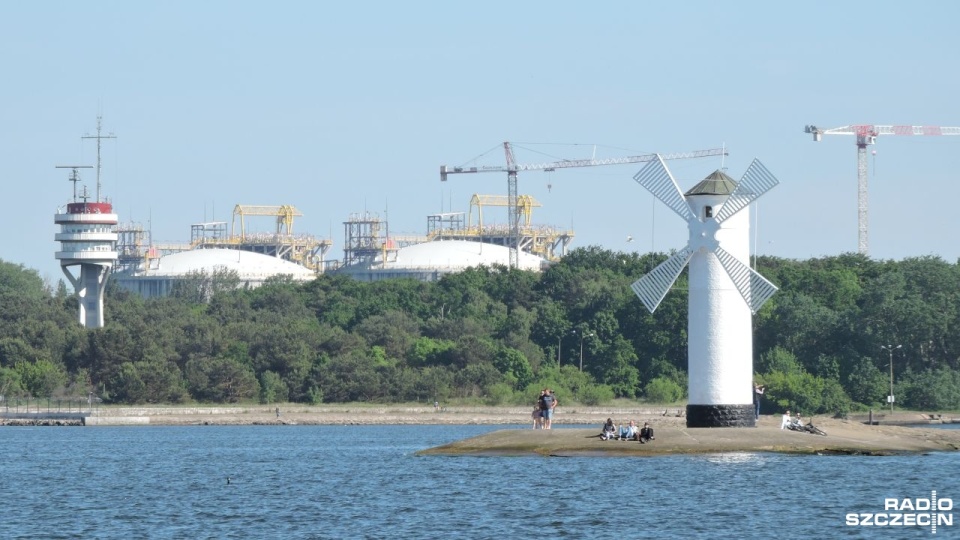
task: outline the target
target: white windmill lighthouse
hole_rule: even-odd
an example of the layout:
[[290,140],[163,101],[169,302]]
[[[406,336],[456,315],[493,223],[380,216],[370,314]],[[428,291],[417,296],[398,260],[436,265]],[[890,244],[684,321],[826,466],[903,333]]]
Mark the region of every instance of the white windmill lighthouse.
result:
[[686,246],[631,286],[651,314],[657,308],[689,261],[688,342],[689,397],[687,415],[687,427],[755,426],[753,406],[752,316],[778,289],[749,266],[749,212],[741,212],[754,200],[779,183],[758,160],[754,160],[738,183],[718,169],[684,195],[660,158],[649,163],[633,178],[688,222],[690,237]]

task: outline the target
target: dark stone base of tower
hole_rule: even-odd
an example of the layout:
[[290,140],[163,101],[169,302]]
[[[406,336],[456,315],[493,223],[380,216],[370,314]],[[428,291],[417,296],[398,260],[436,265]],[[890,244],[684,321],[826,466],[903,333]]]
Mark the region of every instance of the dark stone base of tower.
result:
[[686,409],[687,428],[712,427],[752,427],[756,426],[755,415],[755,409],[753,404],[746,404],[742,405],[688,405]]

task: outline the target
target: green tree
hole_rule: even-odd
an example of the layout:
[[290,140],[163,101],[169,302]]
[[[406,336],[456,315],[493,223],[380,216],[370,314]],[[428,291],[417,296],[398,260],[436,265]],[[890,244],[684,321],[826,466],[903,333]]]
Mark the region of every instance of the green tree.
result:
[[888,378],[869,358],[861,357],[856,363],[847,378],[844,387],[853,401],[868,405],[873,405],[881,402],[887,394],[887,386]]
[[494,361],[494,365],[499,372],[511,378],[513,382],[513,390],[519,390],[524,388],[533,380],[533,372],[528,361],[520,351],[507,347],[501,347],[497,353]]
[[421,337],[415,340],[408,358],[409,362],[412,366],[423,366],[443,364],[448,364],[451,360],[448,355],[457,345],[453,341]]
[[279,375],[271,371],[267,370],[260,374],[259,380],[260,384],[259,397],[260,404],[280,403],[288,401],[288,390],[285,384]]
[[684,389],[679,386],[676,382],[668,378],[662,377],[657,377],[648,382],[644,389],[644,394],[647,400],[654,403],[672,404],[681,400],[685,394]]
[[[960,373],[945,366],[935,370],[928,370],[918,373],[907,372],[899,383],[900,393],[903,397],[901,406],[919,410],[934,411],[944,410],[951,411],[960,409]],[[898,402],[902,399],[898,397]]]
[[200,402],[224,402],[233,403],[254,398],[258,394],[259,384],[253,371],[247,366],[242,365],[231,358],[217,357],[219,358],[197,358],[189,360],[185,368],[185,379],[191,395]]

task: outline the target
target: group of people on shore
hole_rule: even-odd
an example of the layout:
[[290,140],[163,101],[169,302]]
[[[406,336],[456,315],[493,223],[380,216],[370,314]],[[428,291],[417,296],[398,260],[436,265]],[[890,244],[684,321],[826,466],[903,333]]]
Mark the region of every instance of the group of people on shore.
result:
[[601,440],[611,440],[613,439],[622,441],[631,440],[638,441],[643,444],[652,440],[654,440],[653,429],[648,422],[644,422],[643,428],[638,428],[636,421],[630,420],[628,424],[623,424],[618,426],[613,422],[612,418],[608,418],[602,427],[602,431],[600,435]]
[[798,411],[795,417],[792,417],[789,409],[783,414],[780,429],[792,429],[803,428],[804,425],[800,414]]
[[540,393],[532,413],[533,423],[533,429],[551,429],[554,412],[558,402],[552,390],[548,388],[544,388]]

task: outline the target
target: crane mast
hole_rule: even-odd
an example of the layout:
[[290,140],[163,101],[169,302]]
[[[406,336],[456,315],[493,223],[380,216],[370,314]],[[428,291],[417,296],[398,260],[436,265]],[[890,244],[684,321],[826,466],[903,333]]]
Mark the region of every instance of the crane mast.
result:
[[508,203],[509,221],[511,240],[511,244],[509,252],[509,269],[519,268],[519,231],[520,209],[518,205],[517,188],[517,172],[515,160],[510,142],[503,142],[508,172]]
[[[652,161],[657,158],[657,154],[646,154],[616,158],[566,160],[528,164],[517,164],[515,158],[511,142],[504,142],[503,146],[506,160],[506,166],[449,167],[441,164],[440,171],[441,181],[447,181],[449,174],[467,174],[485,172],[507,172],[508,211],[511,240],[509,255],[509,268],[519,268],[519,224],[522,211],[518,203],[517,186],[517,172],[522,171],[553,171],[557,169],[640,163]],[[659,155],[663,159],[685,159],[727,155],[726,148],[718,148],[681,153],[665,154]]]
[[867,146],[875,144],[878,135],[925,136],[960,135],[960,127],[896,125],[851,125],[827,129],[822,129],[812,125],[805,126],[805,133],[812,134],[815,142],[821,142],[823,135],[852,135],[856,137],[857,153],[858,201],[858,253],[868,256],[868,189]]

